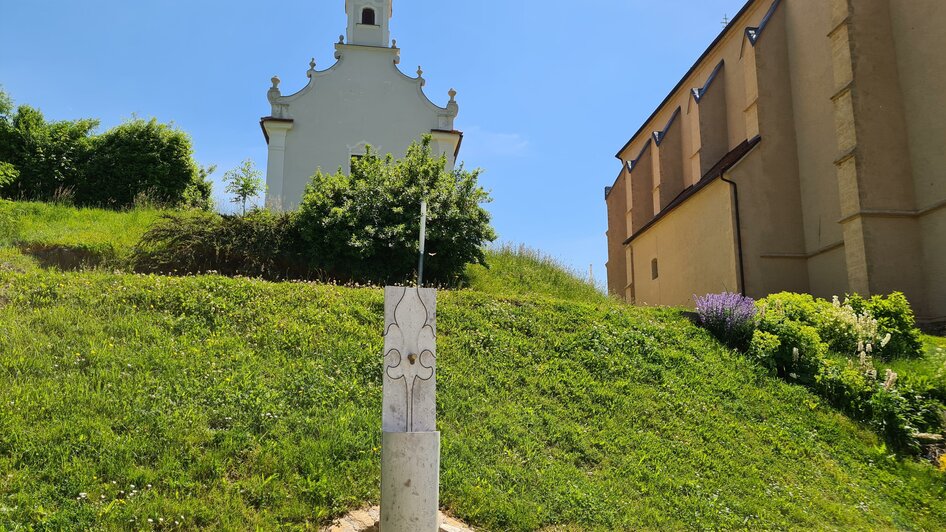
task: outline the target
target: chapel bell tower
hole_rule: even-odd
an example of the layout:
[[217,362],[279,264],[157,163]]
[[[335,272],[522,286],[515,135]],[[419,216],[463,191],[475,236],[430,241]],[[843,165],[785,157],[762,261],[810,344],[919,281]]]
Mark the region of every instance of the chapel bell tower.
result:
[[390,47],[390,20],[393,15],[393,0],[346,0],[345,5],[348,18],[347,39],[347,44],[363,46]]

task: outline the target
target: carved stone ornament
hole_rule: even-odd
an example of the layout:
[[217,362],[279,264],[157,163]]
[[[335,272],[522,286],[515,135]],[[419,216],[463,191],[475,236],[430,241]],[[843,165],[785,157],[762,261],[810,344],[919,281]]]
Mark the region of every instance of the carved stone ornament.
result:
[[382,428],[386,432],[436,432],[436,290],[408,287],[385,287],[385,318]]

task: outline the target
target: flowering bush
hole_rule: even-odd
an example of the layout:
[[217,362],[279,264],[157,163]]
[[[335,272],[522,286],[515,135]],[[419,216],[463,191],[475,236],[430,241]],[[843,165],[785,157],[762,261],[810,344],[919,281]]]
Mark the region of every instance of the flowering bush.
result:
[[823,312],[818,318],[818,329],[823,341],[827,343],[832,351],[848,355],[858,353],[862,350],[873,351],[883,340],[878,337],[878,323],[866,310],[859,313],[853,308],[848,298],[842,303],[836,295],[830,305],[826,305]]
[[719,294],[709,294],[702,297],[695,298],[697,311],[701,325],[711,332],[720,340],[731,347],[744,349],[748,347],[756,326],[756,316],[757,312],[754,299],[733,293],[723,293]]
[[868,423],[883,436],[889,447],[901,452],[915,452],[920,449],[916,437],[917,432],[942,430],[944,410],[936,383],[929,379],[901,378],[890,370],[879,376],[873,357],[911,356],[922,346],[908,302],[901,294],[865,300],[856,296],[830,302],[807,295],[787,292],[768,296],[753,307],[752,299],[734,294],[712,294],[696,300],[701,324],[730,346],[737,347],[781,378],[807,386],[853,418]]
[[923,351],[920,331],[916,327],[914,314],[908,300],[903,294],[898,292],[885,296],[874,296],[868,299],[855,295],[848,298],[848,302],[857,313],[870,315],[877,320],[878,335],[882,338],[889,336],[885,345],[876,351],[875,355],[882,360],[889,360],[895,358],[916,358],[922,356]]

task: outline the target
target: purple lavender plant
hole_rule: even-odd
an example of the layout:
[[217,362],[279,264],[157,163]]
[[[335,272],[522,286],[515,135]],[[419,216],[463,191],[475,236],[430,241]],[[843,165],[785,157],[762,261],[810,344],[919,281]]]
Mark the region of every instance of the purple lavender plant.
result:
[[754,299],[733,293],[722,293],[720,294],[708,294],[702,297],[695,297],[700,324],[728,346],[741,349],[746,349],[756,328],[756,319],[757,311]]

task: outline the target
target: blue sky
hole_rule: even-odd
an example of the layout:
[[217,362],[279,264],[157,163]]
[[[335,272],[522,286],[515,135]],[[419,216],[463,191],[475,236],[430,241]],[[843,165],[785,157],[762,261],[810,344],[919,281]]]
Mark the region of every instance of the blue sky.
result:
[[[401,69],[411,74],[422,64],[427,82],[425,91],[434,102],[444,105],[450,88],[457,88],[460,114],[455,125],[466,134],[460,158],[470,167],[483,167],[482,184],[492,191],[494,202],[488,206],[501,240],[532,246],[585,273],[593,263],[596,279],[603,284],[606,256],[604,187],[611,184],[621,167],[614,156],[721,30],[723,15],[734,16],[745,0],[469,0],[465,1],[395,0],[392,33],[402,51]],[[274,74],[281,78],[283,93],[293,93],[305,84],[309,60],[314,56],[321,70],[333,64],[333,45],[345,30],[344,0],[282,0],[278,2],[235,0],[0,0],[0,84],[18,102],[39,107],[50,119],[100,118],[104,130],[134,115],[173,122],[192,136],[199,163],[219,165],[216,179],[248,157],[265,169],[266,146],[257,121],[270,111],[265,95]],[[223,208],[231,209],[218,183],[216,195]]]

